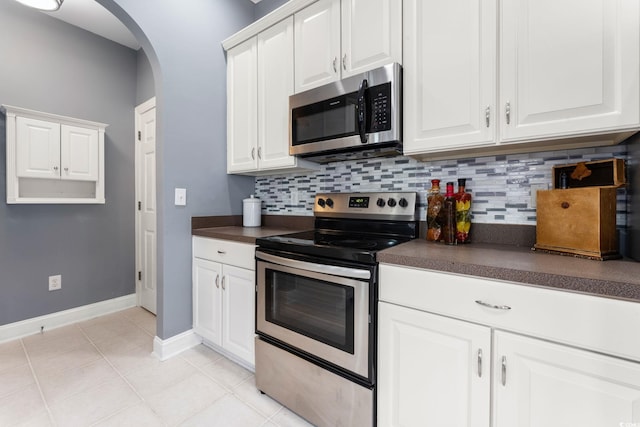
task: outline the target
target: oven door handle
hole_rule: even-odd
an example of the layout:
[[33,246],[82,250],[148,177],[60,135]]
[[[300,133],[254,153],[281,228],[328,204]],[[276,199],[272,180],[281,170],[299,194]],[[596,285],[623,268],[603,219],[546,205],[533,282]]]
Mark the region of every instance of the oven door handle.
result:
[[305,262],[277,256],[260,252],[255,253],[256,258],[264,261],[302,270],[351,278],[371,280],[371,272],[368,270],[364,270],[352,268]]

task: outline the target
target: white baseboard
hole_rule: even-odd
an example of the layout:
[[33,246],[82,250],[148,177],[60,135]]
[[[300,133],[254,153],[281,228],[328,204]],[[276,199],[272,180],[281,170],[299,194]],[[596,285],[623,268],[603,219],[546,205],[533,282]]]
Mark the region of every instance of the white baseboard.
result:
[[41,332],[43,326],[45,331],[111,313],[136,306],[136,294],[128,295],[75,308],[33,318],[5,325],[0,326],[0,343]]
[[191,330],[189,330],[174,336],[167,339],[163,340],[156,336],[153,342],[153,355],[162,361],[169,359],[184,351],[196,346],[202,343],[202,339]]

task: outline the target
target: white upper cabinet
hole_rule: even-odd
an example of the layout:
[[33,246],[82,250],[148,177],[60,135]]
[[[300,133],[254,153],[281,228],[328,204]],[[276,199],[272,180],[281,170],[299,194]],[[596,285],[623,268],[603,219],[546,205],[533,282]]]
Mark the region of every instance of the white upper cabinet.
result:
[[402,2],[397,0],[320,0],[295,14],[295,91],[300,92],[393,62],[402,63]]
[[257,147],[257,39],[254,37],[227,51],[227,169],[228,173],[257,170],[258,166]]
[[16,173],[17,177],[32,178],[41,178],[60,179],[60,143],[61,139],[60,130],[60,124],[26,117],[16,117],[15,121],[16,125],[16,138],[17,168]]
[[292,167],[296,166],[296,158],[289,155],[289,134],[288,129],[289,121],[288,116],[289,110],[288,97],[293,94],[294,86],[293,42],[293,16],[260,33],[257,39],[258,47],[258,158],[261,169],[268,169]]
[[289,107],[288,100],[294,89],[294,58],[293,17],[291,16],[227,51],[227,119],[228,123],[227,138],[227,173],[262,175],[284,171],[317,169],[316,164],[289,155]]
[[295,14],[295,91],[300,92],[340,79],[340,0],[320,0]]
[[107,125],[10,106],[2,106],[7,116],[7,203],[104,203],[104,133]]
[[506,141],[600,132],[635,127],[639,124],[640,93],[638,72],[640,61],[640,13],[639,2],[626,0],[511,0],[501,2],[501,23],[500,104],[503,117],[501,128],[501,140]]
[[341,19],[342,27],[342,54],[341,61],[343,78],[395,62],[402,64],[402,0],[341,0],[342,14]]
[[425,159],[454,154],[471,156],[485,153],[510,152],[594,146],[617,143],[640,129],[640,4],[635,0],[513,0],[505,1],[455,0],[444,2],[433,0],[404,0],[404,153]]
[[97,181],[99,172],[98,167],[99,152],[98,131],[75,126],[61,125],[61,150],[60,154],[61,174],[62,179],[80,180],[89,181]]
[[404,153],[409,154],[450,149],[458,147],[469,147],[491,145],[495,143],[496,115],[496,0],[453,0],[447,1],[423,0],[404,0],[404,111]]

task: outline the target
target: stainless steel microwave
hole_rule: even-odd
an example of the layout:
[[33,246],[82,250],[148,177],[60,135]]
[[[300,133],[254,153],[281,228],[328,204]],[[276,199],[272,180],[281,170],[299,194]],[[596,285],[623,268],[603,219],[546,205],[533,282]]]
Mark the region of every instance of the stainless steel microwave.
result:
[[337,160],[375,156],[396,155],[402,153],[402,68],[398,63],[394,63],[382,67],[313,89],[293,95],[289,99],[290,113],[289,120],[290,142],[290,154],[300,156],[318,162],[328,162]]

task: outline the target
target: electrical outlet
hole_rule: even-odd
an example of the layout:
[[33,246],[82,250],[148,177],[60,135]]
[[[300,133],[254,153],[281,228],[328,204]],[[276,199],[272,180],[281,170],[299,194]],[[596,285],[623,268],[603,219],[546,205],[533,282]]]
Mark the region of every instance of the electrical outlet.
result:
[[49,286],[49,291],[57,290],[61,289],[61,275],[56,275],[52,276],[49,276],[48,280]]
[[291,205],[297,205],[299,202],[299,195],[297,190],[292,190],[290,193]]
[[547,190],[548,188],[548,184],[531,184],[530,189],[530,207],[532,208],[536,208],[537,206],[537,191],[540,190]]

